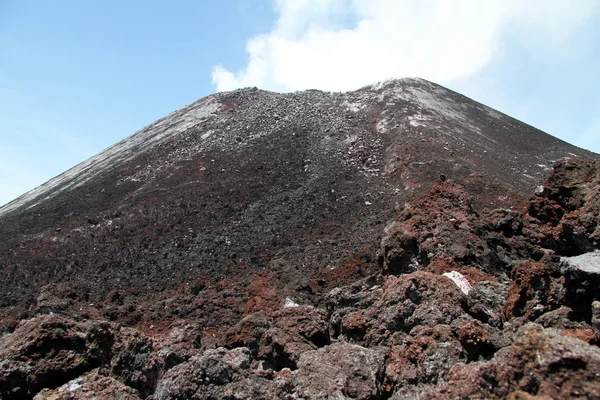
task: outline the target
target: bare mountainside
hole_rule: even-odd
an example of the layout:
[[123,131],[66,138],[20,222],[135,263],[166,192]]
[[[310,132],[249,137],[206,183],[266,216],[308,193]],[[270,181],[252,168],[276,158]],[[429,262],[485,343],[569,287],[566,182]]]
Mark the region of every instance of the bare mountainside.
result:
[[[168,115],[94,157],[0,208],[0,318],[0,398],[64,398],[72,389],[107,397],[171,399],[180,398],[438,398],[478,396],[501,398],[542,393],[560,394],[551,376],[556,365],[531,367],[527,352],[539,345],[566,363],[554,349],[570,348],[585,364],[600,361],[594,315],[598,237],[598,155],[573,146],[452,91],[422,79],[404,79],[385,82],[344,94],[313,91],[284,94],[248,89],[208,96]],[[576,364],[568,380],[585,383],[598,371]],[[465,384],[475,377],[495,382],[487,392]],[[520,382],[516,377],[530,369],[539,375],[536,382]],[[597,386],[572,389],[589,395]]]
[[342,254],[354,253],[377,242],[388,220],[409,201],[425,193],[443,175],[459,181],[475,194],[475,208],[494,208],[529,194],[538,186],[556,161],[564,157],[593,155],[442,87],[417,78],[390,82],[344,94],[310,91],[285,95],[249,89],[209,96],[175,112],[0,209],[0,254],[4,264],[15,265],[3,281],[6,301],[35,291],[29,270],[35,268],[37,282],[74,281],[93,290],[144,287],[150,282],[166,290],[199,275],[222,279],[230,274],[262,268],[274,259],[286,258],[308,276],[324,267],[335,266]]

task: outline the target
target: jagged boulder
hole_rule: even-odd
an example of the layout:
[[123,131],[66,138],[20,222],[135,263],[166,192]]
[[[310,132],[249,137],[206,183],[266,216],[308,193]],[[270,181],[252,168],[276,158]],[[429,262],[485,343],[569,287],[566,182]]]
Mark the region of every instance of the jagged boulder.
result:
[[573,256],[592,251],[600,247],[600,165],[599,161],[582,160],[571,158],[562,161],[554,166],[552,175],[547,179],[536,197],[532,198],[525,219],[527,223],[524,232],[529,236],[539,245],[545,248],[551,249],[564,256]]
[[481,321],[487,323],[498,325],[501,320],[501,312],[509,290],[509,285],[496,281],[481,281],[473,285],[466,298],[466,308],[469,314]]
[[600,373],[600,348],[590,345],[579,339],[566,335],[555,329],[545,329],[536,324],[528,324],[518,331],[513,345],[497,353],[491,361],[466,364],[457,364],[448,374],[447,383],[438,388],[427,390],[420,398],[425,399],[472,398],[506,399],[504,398],[526,399],[533,395],[537,398],[568,399],[585,399],[600,398],[600,383],[597,378]]
[[111,375],[128,386],[137,389],[143,398],[154,392],[159,375],[165,363],[153,349],[153,341],[136,330],[129,328],[122,328],[118,333],[117,338],[112,348],[112,357],[110,363],[107,368]]
[[200,354],[201,340],[201,326],[197,323],[186,324],[173,326],[164,336],[153,337],[153,347],[159,350],[157,354],[161,361],[163,372],[177,365],[186,361],[194,355]]
[[75,400],[117,399],[124,400],[140,400],[138,392],[113,378],[101,375],[96,370],[68,382],[56,389],[44,389],[34,397],[34,400]]
[[433,327],[442,324],[450,324],[458,318],[469,318],[461,306],[465,299],[464,293],[450,280],[446,277],[426,272],[416,272],[405,275],[388,277],[381,290],[379,299],[366,309],[349,313],[342,319],[341,330],[342,335],[351,340],[371,345],[391,343],[397,338],[411,331],[414,327],[421,326]]
[[226,348],[246,347],[255,353],[257,352],[260,340],[265,332],[271,328],[274,320],[263,312],[256,312],[245,317],[228,330],[225,335],[224,342]]
[[222,394],[226,385],[233,382],[242,380],[248,376],[247,372],[252,359],[250,351],[245,348],[238,348],[230,350],[221,348],[207,350],[204,354],[192,357],[189,361],[176,366],[167,372],[160,380],[153,396],[156,400],[179,399],[208,399],[219,398]]
[[513,273],[513,282],[508,292],[506,301],[503,307],[502,313],[504,320],[509,320],[514,317],[523,317],[529,320],[533,320],[544,313],[560,307],[565,302],[564,281],[564,277],[557,268],[541,263],[526,261],[516,267]]
[[301,354],[307,351],[316,349],[329,343],[328,319],[326,311],[310,306],[285,307],[273,314],[274,323],[272,327],[265,331],[259,342],[258,357],[267,360],[277,369],[286,367],[295,368]]
[[54,388],[99,366],[110,358],[110,349],[114,339],[106,324],[80,323],[55,315],[46,315],[23,321],[13,333],[0,337],[0,397],[7,399],[32,397],[43,388]]
[[393,394],[393,398],[405,398],[416,397],[424,388],[444,382],[444,378],[453,365],[467,359],[467,354],[454,334],[451,327],[447,325],[439,325],[432,328],[424,328],[407,337],[401,345],[393,346],[386,362],[385,373],[385,388],[388,393]]
[[319,349],[306,352],[301,355],[298,364],[298,372],[293,376],[294,392],[299,398],[316,399],[358,399],[373,400],[382,398],[384,393],[382,386],[384,364],[387,350],[383,348],[370,349],[355,345],[344,343],[337,343]]

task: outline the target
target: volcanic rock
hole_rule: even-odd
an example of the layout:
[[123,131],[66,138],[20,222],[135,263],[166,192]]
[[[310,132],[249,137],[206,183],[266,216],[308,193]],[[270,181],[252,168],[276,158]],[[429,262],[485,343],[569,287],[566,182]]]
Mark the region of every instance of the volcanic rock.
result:
[[232,382],[242,380],[245,376],[245,370],[249,368],[251,360],[251,356],[248,350],[244,348],[229,350],[220,348],[208,350],[201,356],[194,356],[187,362],[170,369],[159,382],[154,397],[159,400],[184,398],[189,399],[207,399],[214,398],[222,392],[225,385]]
[[600,349],[570,336],[561,335],[558,331],[551,329],[543,329],[538,325],[530,324],[524,326],[519,332],[511,348],[498,353],[491,361],[457,365],[449,374],[447,383],[439,388],[426,392],[421,398],[426,399],[465,398],[487,398],[491,399],[512,398],[525,398],[529,395],[551,398],[600,398],[600,384],[597,379],[600,369]]
[[13,333],[0,337],[0,395],[5,399],[32,397],[43,388],[54,388],[99,366],[109,358],[108,353],[113,339],[105,324],[96,325],[88,323],[79,324],[63,317],[48,315],[21,322],[19,326]]
[[137,392],[131,388],[112,378],[100,375],[97,371],[93,371],[71,381],[54,390],[44,389],[34,397],[34,400],[70,400],[74,399],[83,400],[93,400],[101,398],[109,399],[140,400]]
[[380,386],[382,379],[384,362],[386,355],[385,349],[369,349],[355,345],[339,343],[328,346],[321,349],[306,352],[301,355],[298,365],[298,372],[294,377],[295,391],[302,398],[318,399],[333,398],[364,399],[378,399],[382,397],[383,392]]

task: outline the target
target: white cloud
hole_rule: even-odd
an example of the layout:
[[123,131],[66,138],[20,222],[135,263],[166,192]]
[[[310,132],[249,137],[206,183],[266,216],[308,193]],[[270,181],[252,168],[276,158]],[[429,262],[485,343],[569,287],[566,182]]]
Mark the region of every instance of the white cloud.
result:
[[575,8],[573,1],[555,0],[344,0],[275,0],[274,6],[279,18],[271,32],[251,38],[247,43],[248,62],[243,70],[232,72],[220,65],[213,68],[212,78],[217,90],[221,91],[250,86],[279,91],[291,91],[312,88],[327,90],[351,90],[380,80],[410,76],[418,76],[441,83],[472,76],[501,54],[504,36],[508,35],[521,41],[524,46],[560,46],[568,42],[571,33],[579,24],[587,19],[600,4],[600,0],[578,0]]

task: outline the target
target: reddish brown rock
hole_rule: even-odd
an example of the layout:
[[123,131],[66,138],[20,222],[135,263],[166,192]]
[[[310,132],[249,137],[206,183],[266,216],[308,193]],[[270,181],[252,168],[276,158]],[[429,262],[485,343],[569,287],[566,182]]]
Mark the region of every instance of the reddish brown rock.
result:
[[444,325],[439,325],[433,328],[424,328],[414,332],[416,336],[407,337],[402,345],[393,346],[386,362],[385,375],[385,386],[388,392],[393,392],[395,398],[414,397],[426,387],[434,386],[443,382],[447,373],[456,363],[466,360],[467,356],[460,343],[453,334],[451,327]]
[[248,287],[248,300],[246,306],[246,313],[251,313],[260,311],[267,312],[272,312],[280,308],[286,295],[292,294],[290,290],[286,288],[285,282],[278,280],[275,273],[271,273],[269,274],[260,274],[251,281]]
[[285,367],[295,368],[301,354],[307,351],[316,349],[329,343],[327,315],[325,311],[309,306],[286,307],[273,314],[274,326],[265,331],[260,340],[257,357],[268,360],[277,370]]
[[428,389],[421,398],[426,399],[467,398],[478,398],[501,399],[519,395],[544,396],[555,399],[591,399],[600,398],[600,383],[597,378],[600,373],[600,349],[573,337],[561,335],[559,331],[552,329],[544,329],[534,323],[523,327],[515,338],[515,342],[511,347],[497,353],[491,361],[457,365],[448,375],[447,383],[436,389]]
[[79,308],[82,303],[82,300],[75,290],[64,284],[50,284],[42,287],[36,300],[34,311],[35,313],[44,314],[61,314],[70,311],[72,312],[74,307]]
[[600,247],[600,163],[596,161],[582,160],[573,158],[561,162],[554,166],[553,174],[544,182],[543,189],[538,195],[531,200],[525,219],[527,223],[525,233],[536,241],[541,246],[555,251],[562,255],[570,256],[592,251]]
[[493,353],[494,349],[491,343],[489,334],[486,328],[479,321],[468,321],[461,324],[457,333],[458,339],[467,353],[469,361],[476,360],[482,357],[488,356]]
[[380,263],[384,271],[392,274],[412,272],[416,270],[419,264],[428,265],[431,260],[438,258],[460,261],[475,260],[483,256],[482,252],[486,244],[476,233],[476,226],[474,222],[476,213],[473,207],[473,202],[463,187],[456,184],[445,182],[440,182],[431,188],[429,193],[413,205],[408,207],[390,224],[386,228],[386,235],[382,241],[380,253]]
[[388,277],[383,286],[377,300],[365,310],[347,314],[342,320],[342,334],[350,338],[364,338],[364,343],[371,345],[387,343],[397,331],[407,333],[417,326],[433,327],[442,324],[450,324],[456,319],[467,315],[461,306],[464,301],[464,295],[458,287],[445,277],[426,272],[417,272],[405,275]]
[[559,307],[564,302],[564,279],[557,271],[552,271],[543,264],[528,261],[519,265],[513,272],[513,282],[509,290],[506,302],[503,307],[502,313],[504,320],[509,320],[514,317],[522,317],[532,320],[546,312]]
[[159,351],[157,353],[163,364],[163,369],[168,370],[174,366],[186,361],[192,356],[200,353],[201,341],[201,328],[198,323],[173,326],[165,335],[157,335],[153,336],[153,347]]
[[256,312],[245,317],[227,331],[224,340],[225,347],[229,348],[242,347],[246,347],[255,352],[258,350],[258,345],[260,340],[263,335],[273,324],[273,319],[262,312]]
[[561,334],[567,336],[572,336],[592,345],[596,345],[600,344],[600,339],[596,333],[591,329],[566,329],[561,331]]
[[426,267],[421,268],[421,270],[440,275],[453,271],[456,271],[460,273],[468,280],[471,285],[484,281],[496,281],[496,276],[486,274],[476,267],[468,265],[461,265],[450,259],[446,258],[440,258],[434,257]]

